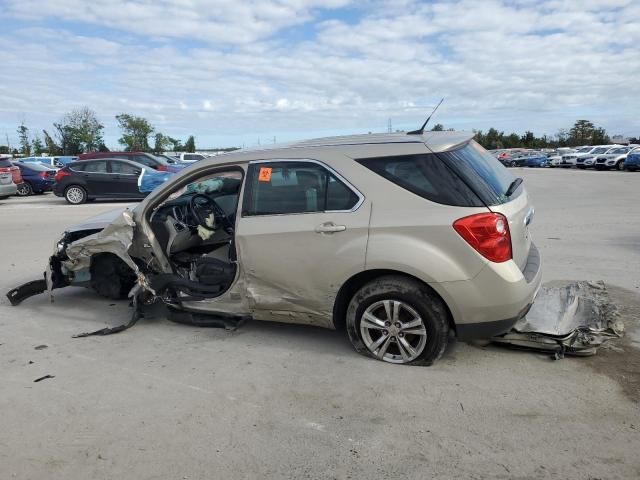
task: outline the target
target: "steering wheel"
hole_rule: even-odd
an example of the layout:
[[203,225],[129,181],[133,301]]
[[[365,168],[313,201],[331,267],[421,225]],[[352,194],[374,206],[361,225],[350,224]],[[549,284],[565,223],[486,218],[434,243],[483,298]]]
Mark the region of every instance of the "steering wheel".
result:
[[227,233],[232,234],[234,229],[225,212],[215,201],[215,200],[204,194],[196,194],[190,199],[189,206],[190,210],[197,223],[206,230],[215,231],[215,226],[209,227],[206,222],[206,221],[213,212],[214,215],[214,223],[216,218],[219,218],[222,224],[223,228]]

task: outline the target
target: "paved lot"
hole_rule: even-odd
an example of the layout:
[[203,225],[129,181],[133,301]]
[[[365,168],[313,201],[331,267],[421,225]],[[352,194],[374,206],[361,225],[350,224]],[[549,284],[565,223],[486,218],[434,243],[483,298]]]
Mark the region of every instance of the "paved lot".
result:
[[[159,315],[122,334],[103,338],[71,339],[72,334],[122,322],[129,314],[126,303],[108,302],[82,289],[61,289],[52,305],[44,295],[30,299],[19,307],[10,307],[3,296],[0,304],[0,478],[50,479],[125,478],[148,479],[217,478],[560,478],[593,479],[640,478],[640,242],[640,174],[518,169],[535,201],[537,212],[532,231],[545,259],[545,279],[604,279],[621,306],[630,335],[592,358],[551,361],[545,355],[454,343],[436,366],[428,368],[392,366],[356,355],[342,333],[312,328],[252,322],[233,334],[217,329],[199,329],[170,323]],[[110,208],[115,204],[66,205],[62,199],[46,196],[0,201],[0,292],[39,276],[54,241],[65,226]],[[32,380],[48,374],[56,377],[35,384]]]

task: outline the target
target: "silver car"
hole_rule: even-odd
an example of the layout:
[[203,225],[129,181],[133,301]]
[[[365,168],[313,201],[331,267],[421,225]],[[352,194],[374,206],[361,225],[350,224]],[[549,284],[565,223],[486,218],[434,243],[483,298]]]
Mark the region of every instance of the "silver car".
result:
[[8,294],[14,305],[31,294],[72,284],[91,286],[103,295],[113,298],[131,296],[143,301],[162,300],[177,321],[200,324],[207,318],[227,321],[253,319],[313,325],[334,329],[345,329],[357,352],[391,363],[431,364],[442,355],[451,332],[461,339],[488,338],[506,332],[529,310],[541,282],[541,259],[528,231],[534,212],[523,183],[476,143],[469,132],[429,132],[422,134],[365,135],[319,139],[266,149],[236,152],[199,162],[170,178],[134,208],[102,216],[68,230],[59,241],[48,266],[47,281],[16,289]]
[[16,194],[17,192],[17,187],[15,183],[14,184],[12,169],[14,168],[10,158],[0,158],[0,200]]

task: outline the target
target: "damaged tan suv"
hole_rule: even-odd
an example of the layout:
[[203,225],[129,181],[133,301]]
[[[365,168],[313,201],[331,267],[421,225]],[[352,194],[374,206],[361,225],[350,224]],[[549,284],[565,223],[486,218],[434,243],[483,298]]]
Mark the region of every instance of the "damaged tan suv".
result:
[[541,282],[541,260],[528,229],[534,212],[522,183],[472,139],[472,134],[453,132],[428,132],[416,134],[367,135],[318,139],[266,149],[237,152],[201,161],[170,178],[135,208],[100,216],[65,232],[49,262],[45,280],[17,288],[8,295],[14,304],[37,292],[72,285],[91,286],[101,294],[112,298],[134,296],[147,302],[160,299],[181,319],[207,318],[267,320],[345,329],[356,351],[390,363],[431,364],[442,355],[451,331],[461,339],[488,338],[505,332],[529,310]]

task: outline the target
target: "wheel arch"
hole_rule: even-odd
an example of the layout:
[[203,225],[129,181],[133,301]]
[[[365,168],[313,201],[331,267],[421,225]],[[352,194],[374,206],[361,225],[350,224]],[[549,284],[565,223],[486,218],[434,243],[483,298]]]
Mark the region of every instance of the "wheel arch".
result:
[[344,330],[346,323],[346,314],[349,303],[357,291],[367,283],[377,278],[390,275],[401,276],[415,281],[419,283],[439,298],[442,302],[446,309],[449,326],[455,332],[457,332],[454,319],[450,308],[445,299],[431,286],[419,278],[406,272],[390,269],[373,269],[362,271],[352,276],[342,284],[335,297],[333,309],[333,321],[334,327],[338,330]]

